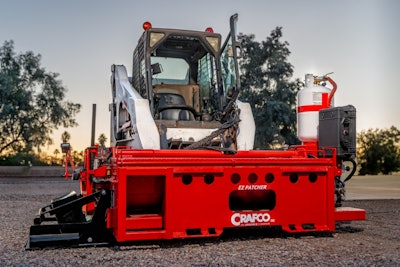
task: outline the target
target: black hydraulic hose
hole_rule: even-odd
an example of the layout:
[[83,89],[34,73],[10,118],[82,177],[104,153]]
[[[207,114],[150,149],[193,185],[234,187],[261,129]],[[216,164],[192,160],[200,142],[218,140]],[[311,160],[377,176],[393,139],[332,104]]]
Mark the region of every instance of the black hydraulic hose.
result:
[[112,151],[107,157],[105,161],[105,162],[109,163],[109,161],[113,155]]
[[346,182],[351,179],[354,174],[356,170],[357,165],[354,159],[349,159],[351,160],[347,160],[343,162],[351,162],[353,166],[351,173],[349,174],[343,182]]

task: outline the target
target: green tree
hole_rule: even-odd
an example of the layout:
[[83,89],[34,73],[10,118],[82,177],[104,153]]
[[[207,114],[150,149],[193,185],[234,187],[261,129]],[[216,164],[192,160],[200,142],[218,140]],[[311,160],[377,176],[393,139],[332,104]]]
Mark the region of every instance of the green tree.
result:
[[66,91],[58,77],[57,73],[48,72],[40,65],[41,55],[36,55],[30,51],[23,53],[17,55],[14,51],[13,41],[6,41],[0,49],[0,129],[2,134],[0,136],[0,154],[5,153],[30,152],[36,148],[40,153],[40,147],[52,143],[51,135],[54,129],[56,129],[60,126],[67,127],[72,127],[77,125],[75,115],[79,112],[81,105],[64,100]]
[[73,151],[72,154],[72,156],[75,166],[83,166],[84,158],[84,153],[83,151],[77,152],[79,151]]
[[62,165],[63,163],[63,157],[62,159],[63,154],[61,153],[59,149],[55,149],[53,153],[52,160],[52,165]]
[[288,47],[289,43],[285,41],[281,41],[282,33],[282,27],[276,27],[266,39],[266,40],[260,43],[256,41],[254,35],[249,35],[239,34],[238,38],[242,44],[241,75],[242,94],[240,98],[244,101],[249,102],[252,108],[256,124],[255,148],[270,149],[276,147],[276,144],[282,144],[282,139],[287,145],[300,144],[296,134],[296,96],[303,84],[299,79],[290,82],[293,72],[293,66],[287,61],[290,54]]
[[400,130],[393,126],[388,129],[370,129],[360,132],[357,136],[357,160],[360,167],[359,172],[360,175],[370,174],[375,175],[380,173],[385,174],[389,174],[393,172],[400,171]]
[[68,143],[71,137],[69,133],[66,131],[64,131],[61,136],[61,139],[63,143]]
[[104,148],[105,146],[106,141],[107,143],[107,138],[103,132],[102,134],[100,134],[98,138],[98,142],[100,146],[100,147]]

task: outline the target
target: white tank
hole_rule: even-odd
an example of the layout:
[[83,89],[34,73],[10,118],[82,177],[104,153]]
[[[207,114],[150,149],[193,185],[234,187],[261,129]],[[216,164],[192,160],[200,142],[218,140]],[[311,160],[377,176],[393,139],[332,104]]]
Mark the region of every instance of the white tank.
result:
[[[298,138],[303,142],[317,142],[318,140],[319,111],[320,110],[327,107],[327,101],[323,102],[323,94],[326,94],[326,101],[331,89],[314,83],[314,78],[313,74],[305,74],[305,87],[298,92],[297,99],[297,124]],[[333,106],[333,101],[331,102],[332,106]]]

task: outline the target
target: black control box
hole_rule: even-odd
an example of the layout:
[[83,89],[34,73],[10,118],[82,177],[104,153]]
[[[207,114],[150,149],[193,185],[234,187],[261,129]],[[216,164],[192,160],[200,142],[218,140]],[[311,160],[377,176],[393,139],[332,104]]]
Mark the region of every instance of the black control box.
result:
[[349,104],[348,106],[336,107],[324,109],[319,111],[318,143],[319,149],[330,148],[336,148],[337,157],[344,159],[350,159],[355,157],[356,153],[356,108]]

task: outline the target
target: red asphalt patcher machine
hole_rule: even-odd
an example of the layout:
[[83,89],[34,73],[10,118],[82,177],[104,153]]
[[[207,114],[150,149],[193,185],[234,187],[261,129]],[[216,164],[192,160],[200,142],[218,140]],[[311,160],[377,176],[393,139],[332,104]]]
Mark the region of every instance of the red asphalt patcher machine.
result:
[[[91,246],[130,241],[214,237],[220,236],[226,228],[259,227],[280,227],[283,231],[291,233],[320,232],[333,232],[337,221],[366,220],[365,210],[343,207],[345,184],[356,171],[356,109],[352,106],[334,107],[333,98],[336,88],[335,82],[328,76],[317,77],[311,74],[306,74],[305,87],[298,93],[298,135],[303,144],[279,150],[253,150],[255,127],[250,105],[237,100],[240,90],[238,59],[241,47],[236,38],[237,13],[230,20],[231,31],[225,42],[221,43],[221,36],[208,27],[205,32],[154,28],[148,22],[144,24],[144,31],[133,54],[133,66],[132,77],[128,77],[126,67],[113,64],[111,80],[113,101],[110,105],[111,121],[111,148],[103,148],[96,145],[86,149],[83,169],[72,178],[80,180],[81,194],[73,192],[53,200],[50,205],[41,208],[31,227],[27,249],[57,246]],[[324,86],[328,81],[332,88]]]

